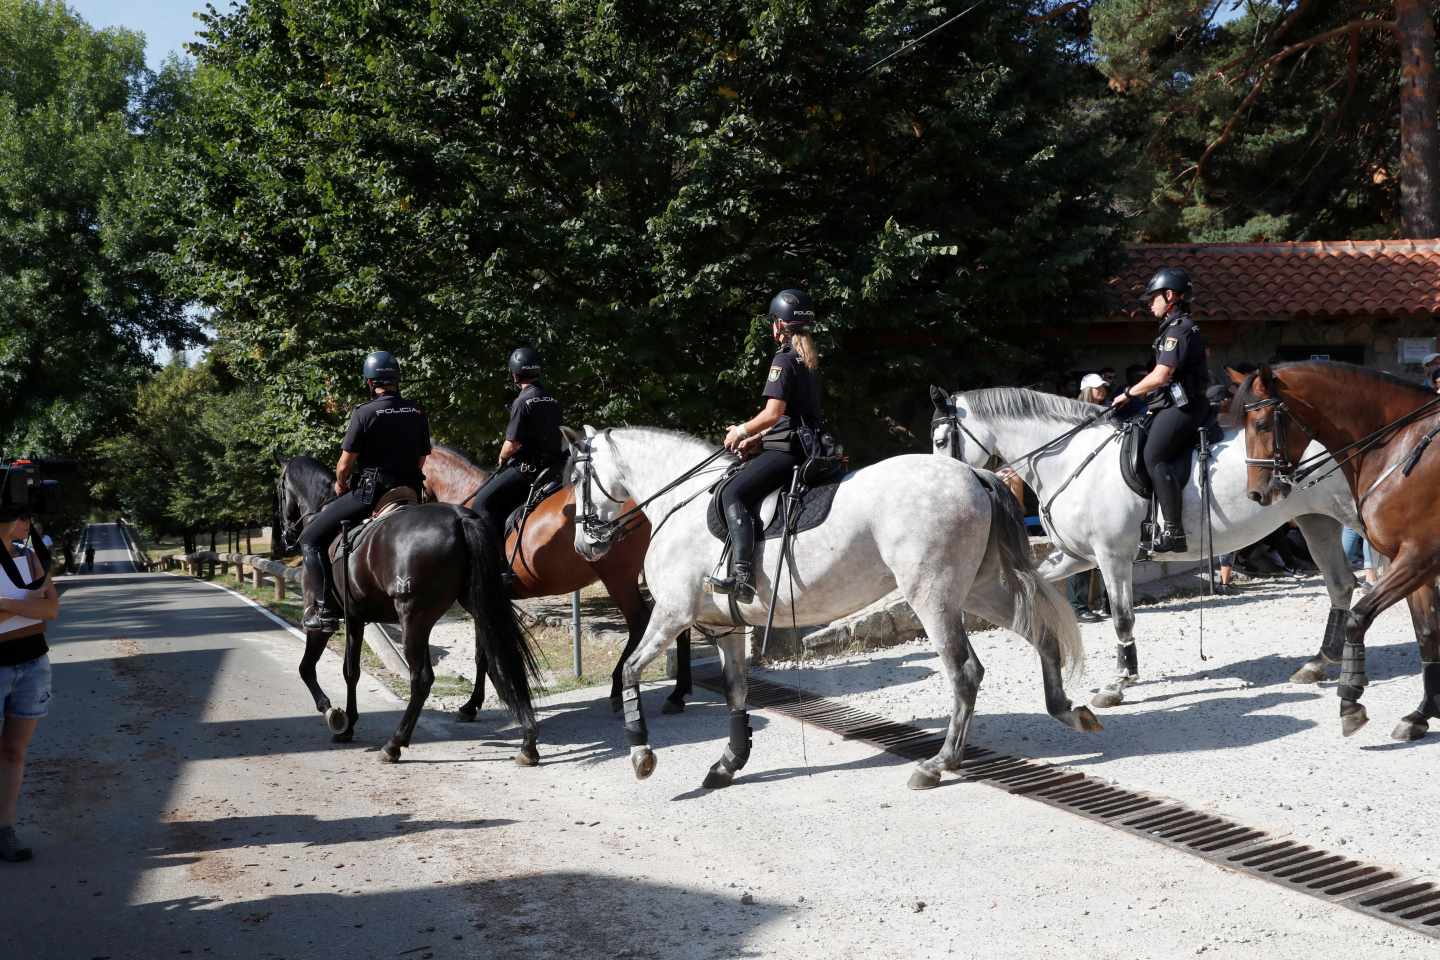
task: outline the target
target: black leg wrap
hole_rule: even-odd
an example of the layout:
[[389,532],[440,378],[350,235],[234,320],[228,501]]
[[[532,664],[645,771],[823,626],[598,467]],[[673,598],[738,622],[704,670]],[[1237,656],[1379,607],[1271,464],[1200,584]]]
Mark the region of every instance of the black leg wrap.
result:
[[1423,662],[1422,667],[1425,699],[1420,712],[1427,718],[1440,718],[1440,662]]
[[628,744],[632,746],[643,746],[648,744],[648,732],[646,724],[641,708],[639,687],[636,685],[625,688],[622,695],[623,699],[623,708],[624,726]]
[[1358,701],[1363,694],[1364,687],[1369,683],[1365,670],[1365,649],[1362,643],[1354,641],[1348,641],[1344,644],[1338,690],[1341,699]]
[[1345,629],[1349,613],[1349,609],[1339,608],[1332,608],[1329,613],[1321,649],[1322,656],[1329,662],[1337,662],[1341,660],[1345,638]]
[[748,712],[744,710],[730,712],[730,722],[729,741],[719,763],[728,773],[733,774],[744,767],[748,761],[752,743]]
[[1138,676],[1138,654],[1134,642],[1117,644],[1117,671],[1128,676]]

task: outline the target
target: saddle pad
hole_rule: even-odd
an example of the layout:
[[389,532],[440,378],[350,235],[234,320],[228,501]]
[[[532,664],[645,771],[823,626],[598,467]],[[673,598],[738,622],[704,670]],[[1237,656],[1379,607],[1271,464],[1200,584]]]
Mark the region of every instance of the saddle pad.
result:
[[[819,526],[827,518],[835,495],[844,480],[807,489],[801,497],[795,533],[803,532]],[[762,539],[777,539],[783,535],[783,511],[778,508],[780,492],[776,491],[765,498],[759,511],[761,521],[764,526]],[[728,528],[720,509],[721,495],[729,477],[716,487],[707,512],[707,523],[709,530],[717,539],[725,542],[728,538]]]
[[[351,529],[349,535],[349,550],[354,551],[370,533],[373,529],[377,528],[387,519],[420,505],[414,501],[407,503],[401,502],[391,506],[382,513],[375,514],[364,520],[357,526]],[[337,537],[332,543],[329,553],[332,560],[337,559],[341,554],[344,537]]]
[[562,491],[563,485],[559,479],[548,481],[524,503],[517,507],[508,515],[504,528],[504,536],[507,538],[518,529],[525,518],[545,501]]
[[[1132,491],[1142,498],[1147,500],[1153,497],[1153,485],[1143,460],[1143,452],[1150,425],[1150,417],[1143,417],[1128,422],[1122,427],[1123,435],[1121,443],[1121,469],[1123,478]],[[1223,439],[1223,432],[1213,414],[1204,423],[1202,429],[1206,432],[1207,440],[1212,447]],[[1187,485],[1198,457],[1198,451],[1193,446],[1188,455],[1182,460],[1181,487]]]

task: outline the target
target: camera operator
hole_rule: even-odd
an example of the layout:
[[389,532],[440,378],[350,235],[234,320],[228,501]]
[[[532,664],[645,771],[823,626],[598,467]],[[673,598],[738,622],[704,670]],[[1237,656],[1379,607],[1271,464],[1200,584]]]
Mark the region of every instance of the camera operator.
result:
[[29,504],[0,503],[0,540],[7,555],[0,558],[0,699],[3,703],[3,724],[0,728],[0,861],[18,862],[30,859],[32,851],[19,845],[15,830],[17,804],[22,783],[26,750],[40,719],[47,714],[51,695],[51,671],[43,623],[56,617],[59,609],[58,593],[36,552],[22,546],[32,536]]

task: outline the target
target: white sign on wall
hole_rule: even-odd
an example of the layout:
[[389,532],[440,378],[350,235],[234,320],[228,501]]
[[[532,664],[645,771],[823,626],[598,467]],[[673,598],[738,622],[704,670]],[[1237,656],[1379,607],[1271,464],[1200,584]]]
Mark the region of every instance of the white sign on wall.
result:
[[1400,364],[1420,365],[1427,354],[1437,351],[1436,338],[1398,338],[1397,343],[1397,359]]

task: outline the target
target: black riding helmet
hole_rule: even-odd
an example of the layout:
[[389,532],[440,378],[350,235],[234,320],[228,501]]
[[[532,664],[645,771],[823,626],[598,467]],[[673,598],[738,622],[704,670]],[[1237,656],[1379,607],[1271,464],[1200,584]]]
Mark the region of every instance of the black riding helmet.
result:
[[1173,291],[1181,300],[1188,299],[1192,288],[1190,276],[1187,271],[1179,267],[1163,267],[1155,272],[1148,283],[1144,293],[1140,298],[1141,302],[1147,302],[1157,293],[1167,290]]
[[769,316],[772,321],[779,322],[786,331],[793,332],[808,332],[813,329],[816,321],[813,300],[807,292],[796,289],[785,289],[776,294],[770,303]]
[[541,368],[540,358],[538,352],[529,346],[524,346],[513,349],[508,360],[508,368],[513,377],[531,379],[539,375]]
[[368,383],[399,385],[401,374],[399,363],[389,351],[376,351],[369,354],[365,359],[363,367],[363,378]]

